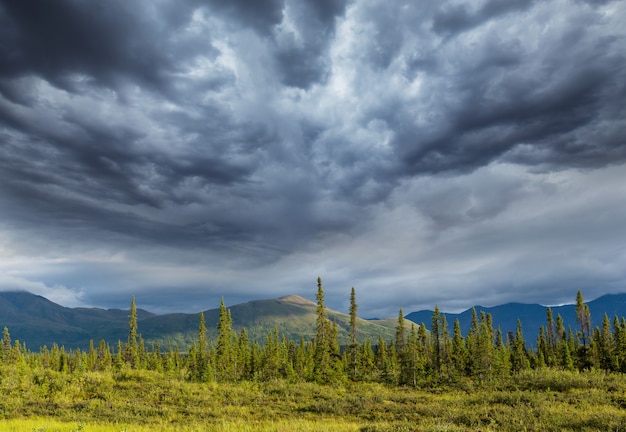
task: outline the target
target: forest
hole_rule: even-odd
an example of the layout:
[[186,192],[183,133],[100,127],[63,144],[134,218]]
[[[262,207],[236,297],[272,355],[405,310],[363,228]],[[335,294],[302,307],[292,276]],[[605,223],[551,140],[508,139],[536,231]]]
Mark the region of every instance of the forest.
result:
[[563,320],[548,309],[545,322],[535,340],[529,343],[518,320],[517,332],[504,334],[493,326],[490,314],[474,312],[470,330],[463,336],[457,319],[450,329],[445,315],[436,308],[429,326],[406,322],[400,309],[394,338],[358,341],[356,292],[353,287],[350,296],[350,344],[339,346],[336,324],[327,317],[321,278],[317,278],[317,327],[313,340],[290,340],[273,329],[262,344],[250,340],[245,329],[235,333],[229,311],[221,301],[217,338],[209,340],[203,314],[199,313],[197,341],[188,347],[145,345],[138,327],[135,300],[131,300],[128,339],[112,347],[105,342],[92,342],[87,351],[70,350],[54,345],[32,352],[20,341],[12,341],[8,327],[4,329],[0,361],[0,429],[20,431],[129,430],[370,430],[617,430],[626,427],[626,377],[626,318],[603,316],[601,326],[592,328],[589,310],[580,291],[576,295],[577,328],[564,328]]

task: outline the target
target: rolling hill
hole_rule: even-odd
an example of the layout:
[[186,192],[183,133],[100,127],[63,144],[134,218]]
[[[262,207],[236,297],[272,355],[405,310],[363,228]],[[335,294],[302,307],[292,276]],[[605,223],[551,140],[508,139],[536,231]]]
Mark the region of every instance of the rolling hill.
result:
[[[0,328],[7,326],[13,340],[25,342],[30,349],[35,350],[45,345],[49,347],[54,343],[67,348],[87,348],[91,339],[96,344],[102,339],[113,345],[120,341],[126,341],[128,334],[129,310],[86,308],[65,308],[42,297],[25,292],[0,292]],[[316,303],[301,297],[293,295],[277,299],[252,301],[230,307],[234,330],[239,331],[245,327],[250,339],[263,343],[266,336],[275,328],[282,334],[292,339],[311,339],[315,333]],[[170,343],[177,344],[182,351],[197,339],[199,320],[199,315],[180,313],[157,315],[144,310],[138,310],[138,322],[139,332],[147,344],[159,342],[163,345]],[[370,320],[358,319],[358,334],[361,341],[370,336],[374,343],[381,334],[386,341],[395,336],[396,319]],[[340,343],[348,343],[349,316],[333,310],[326,310],[329,318],[337,322]],[[209,338],[217,336],[218,308],[204,311]]]
[[[49,347],[54,343],[67,348],[87,348],[91,339],[96,344],[102,339],[114,346],[119,340],[126,341],[128,334],[129,311],[117,309],[81,308],[67,308],[52,302],[43,297],[25,292],[0,292],[0,328],[8,327],[13,340],[24,342],[34,351],[45,345]],[[292,294],[278,299],[256,300],[229,307],[233,321],[233,328],[238,332],[245,327],[250,339],[263,343],[266,336],[275,328],[282,334],[291,339],[298,340],[302,337],[308,340],[314,336],[316,319],[316,302]],[[138,308],[138,320],[139,332],[147,344],[159,342],[163,346],[173,342],[183,351],[197,339],[199,319],[198,314],[178,313],[159,315]],[[528,345],[534,345],[541,325],[546,325],[546,307],[535,304],[508,303],[503,305],[492,307],[475,306],[477,312],[484,311],[492,315],[494,327],[500,327],[504,335],[515,330],[518,317],[522,322],[524,334]],[[587,302],[591,312],[592,326],[600,325],[605,312],[610,318],[626,316],[626,294],[612,294]],[[396,317],[382,320],[358,320],[358,337],[361,342],[369,337],[375,345],[380,334],[387,341],[395,337]],[[348,340],[349,315],[329,309],[326,314],[338,325],[340,344],[346,344]],[[567,329],[570,325],[574,331],[577,325],[574,305],[552,307],[554,318],[560,313]],[[451,333],[454,320],[459,319],[464,336],[468,331],[471,321],[471,308],[459,314],[445,313]],[[208,336],[213,339],[217,334],[218,308],[204,311]],[[424,310],[406,314],[408,328],[411,321],[425,324],[429,329],[433,311]]]

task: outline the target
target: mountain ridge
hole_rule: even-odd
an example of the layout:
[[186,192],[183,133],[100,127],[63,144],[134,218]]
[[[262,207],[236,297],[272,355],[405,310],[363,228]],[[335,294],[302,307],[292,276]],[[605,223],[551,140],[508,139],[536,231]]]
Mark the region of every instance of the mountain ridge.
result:
[[[53,343],[68,348],[88,348],[90,340],[97,344],[101,339],[112,345],[128,338],[129,309],[70,308],[59,305],[41,296],[22,291],[0,291],[0,327],[8,326],[12,339],[26,343],[29,348],[35,350],[44,345],[50,347]],[[233,329],[239,332],[245,327],[250,339],[263,343],[266,336],[275,329],[288,338],[309,340],[314,337],[317,304],[313,301],[297,295],[287,295],[274,299],[254,300],[229,307],[233,321]],[[515,330],[519,318],[527,343],[533,347],[541,326],[547,323],[547,306],[529,303],[510,302],[492,307],[475,306],[457,314],[444,312],[451,334],[454,320],[459,319],[462,331],[466,335],[471,323],[472,308],[492,315],[494,328],[500,327],[504,335]],[[199,313],[174,313],[158,315],[143,309],[137,309],[139,331],[146,343],[175,344],[184,350],[197,340]],[[599,326],[605,313],[612,319],[616,315],[620,318],[626,315],[626,294],[607,294],[586,303],[591,311],[592,327]],[[374,345],[380,336],[387,341],[394,338],[397,318],[368,320],[359,318],[357,327],[360,342],[369,337]],[[328,318],[337,323],[340,343],[347,344],[349,339],[349,315],[327,308]],[[571,327],[575,332],[577,324],[574,304],[551,306],[554,321],[559,313],[563,318],[565,327]],[[421,310],[405,314],[407,329],[412,323],[423,323],[430,329],[433,311]],[[208,337],[216,338],[219,308],[204,310]]]
[[[471,324],[472,309],[476,309],[478,315],[483,311],[492,315],[494,328],[500,328],[505,336],[510,332],[515,332],[517,324],[517,319],[520,319],[525,339],[529,345],[534,346],[541,326],[547,327],[547,309],[550,308],[555,322],[558,314],[563,318],[565,329],[569,327],[575,332],[578,324],[576,320],[576,307],[575,303],[553,306],[546,306],[534,303],[510,302],[490,307],[475,306],[459,313],[442,313],[446,318],[451,332],[454,321],[458,319],[461,326],[462,334],[467,334]],[[592,328],[600,325],[606,312],[611,322],[616,314],[620,318],[626,315],[626,293],[609,293],[590,301],[585,301],[590,310]],[[430,329],[433,311],[427,310],[421,310],[407,314],[406,318],[418,323],[423,323]]]
[[[87,349],[91,340],[96,344],[102,339],[111,345],[126,341],[128,336],[129,310],[92,308],[68,308],[57,304],[41,296],[22,291],[0,291],[0,327],[8,326],[12,339],[27,343],[28,348],[33,349],[54,344],[68,348]],[[233,323],[233,329],[238,332],[245,327],[250,339],[263,343],[267,335],[276,328],[283,335],[291,339],[312,339],[315,333],[316,311],[317,303],[296,295],[288,295],[276,299],[254,300],[229,307]],[[172,343],[184,350],[197,340],[199,320],[199,313],[173,313],[158,315],[142,309],[137,309],[139,332],[147,345],[159,342],[162,346]],[[381,334],[386,341],[395,335],[395,322],[391,320],[370,321],[358,318],[359,339],[376,338]],[[327,316],[337,324],[340,343],[347,344],[349,336],[349,315],[327,308]],[[207,336],[214,339],[217,335],[217,323],[219,319],[219,308],[203,310],[207,328]]]

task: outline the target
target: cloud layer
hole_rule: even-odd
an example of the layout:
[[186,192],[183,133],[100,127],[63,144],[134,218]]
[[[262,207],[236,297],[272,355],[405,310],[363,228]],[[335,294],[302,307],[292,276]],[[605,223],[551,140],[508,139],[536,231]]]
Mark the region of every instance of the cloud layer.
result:
[[30,286],[74,304],[124,307],[133,293],[142,307],[163,311],[213,308],[222,296],[228,303],[295,293],[312,297],[318,274],[325,280],[329,306],[345,310],[351,286],[355,286],[364,316],[395,315],[395,311],[439,306],[445,311],[512,301],[555,303],[572,301],[578,288],[588,297],[626,290],[626,193],[622,183],[626,175],[626,8],[623,2],[574,0],[438,2],[324,1],[110,1],[97,6],[74,0],[48,2],[2,0],[0,12],[0,289]]

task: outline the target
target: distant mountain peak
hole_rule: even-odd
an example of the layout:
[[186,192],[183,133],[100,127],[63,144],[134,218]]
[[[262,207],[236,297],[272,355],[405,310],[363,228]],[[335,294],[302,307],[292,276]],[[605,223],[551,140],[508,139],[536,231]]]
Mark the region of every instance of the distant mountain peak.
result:
[[288,296],[283,296],[277,299],[281,302],[284,303],[288,303],[305,306],[314,305],[316,305],[316,303],[310,300],[300,296],[296,295],[286,295]]

